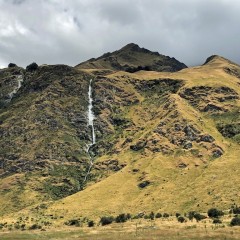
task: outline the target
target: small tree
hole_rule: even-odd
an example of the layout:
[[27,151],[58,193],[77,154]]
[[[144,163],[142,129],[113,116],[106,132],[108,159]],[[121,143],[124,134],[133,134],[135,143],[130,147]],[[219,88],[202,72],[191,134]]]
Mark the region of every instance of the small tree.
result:
[[93,227],[95,225],[94,221],[90,220],[88,223],[88,227]]
[[169,214],[168,213],[164,213],[163,216],[164,218],[168,218],[169,216]]
[[149,218],[152,220],[154,220],[155,215],[152,211],[149,215]]
[[26,67],[26,71],[32,72],[37,70],[38,66],[34,61],[33,63],[32,63]]
[[162,214],[161,213],[157,213],[155,216],[155,218],[161,218],[162,216]]
[[189,220],[193,220],[195,213],[195,211],[190,211],[188,214],[188,216]]
[[224,213],[222,211],[215,208],[212,208],[208,210],[208,216],[211,218],[217,218],[224,215]]
[[177,218],[178,222],[182,223],[187,221],[186,220],[184,217],[180,216]]
[[114,221],[114,217],[110,216],[103,216],[105,217],[101,217],[100,222],[102,226],[110,224]]
[[127,216],[123,213],[124,214],[120,214],[116,217],[115,221],[118,223],[122,223],[127,221]]
[[182,215],[179,213],[177,213],[175,215],[177,218]]
[[16,67],[18,66],[14,63],[9,63],[8,66],[8,68]]
[[239,217],[235,217],[231,220],[230,225],[231,226],[240,226],[240,218]]
[[235,214],[240,214],[240,207],[235,206],[237,207],[232,208],[232,213]]
[[216,218],[217,219],[213,219],[213,224],[221,224],[222,222],[220,219]]
[[196,213],[195,212],[194,217],[196,220],[198,222],[202,220],[207,218],[207,217],[199,213]]

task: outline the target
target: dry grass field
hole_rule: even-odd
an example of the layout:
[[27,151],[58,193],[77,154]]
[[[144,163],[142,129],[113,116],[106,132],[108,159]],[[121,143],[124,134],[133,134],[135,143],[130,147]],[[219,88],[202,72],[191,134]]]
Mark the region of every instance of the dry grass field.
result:
[[190,240],[236,240],[240,238],[240,227],[230,227],[225,224],[214,225],[208,222],[209,221],[199,223],[193,222],[179,223],[175,220],[169,219],[171,220],[156,220],[152,221],[142,220],[133,220],[130,222],[119,224],[113,224],[106,226],[97,226],[92,228],[82,227],[77,227],[51,228],[44,231],[34,230],[36,231],[14,231],[10,232],[6,231],[0,233],[0,239],[3,240],[41,240],[70,240],[74,239],[95,240],[110,240],[114,239],[121,240]]

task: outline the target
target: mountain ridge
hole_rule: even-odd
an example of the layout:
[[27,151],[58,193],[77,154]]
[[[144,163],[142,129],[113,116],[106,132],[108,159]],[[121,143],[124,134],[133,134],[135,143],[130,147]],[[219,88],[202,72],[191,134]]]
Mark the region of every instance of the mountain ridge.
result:
[[97,58],[93,58],[77,65],[74,67],[81,68],[97,68],[103,69],[105,68],[115,70],[123,70],[131,72],[142,70],[166,71],[178,71],[182,69],[188,67],[174,58],[172,58],[160,54],[157,52],[152,52],[144,48],[140,48],[137,44],[130,43],[118,50],[111,53],[108,52]]

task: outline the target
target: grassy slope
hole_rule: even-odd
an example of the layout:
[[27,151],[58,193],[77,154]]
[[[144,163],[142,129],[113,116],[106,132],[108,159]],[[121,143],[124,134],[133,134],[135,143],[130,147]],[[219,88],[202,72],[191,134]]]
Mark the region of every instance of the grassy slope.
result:
[[[178,94],[172,94],[171,99],[177,103],[177,107],[181,114],[189,121],[193,121],[203,132],[207,132],[215,138],[217,144],[221,146],[225,151],[223,156],[216,159],[212,159],[206,156],[200,158],[188,153],[164,155],[161,153],[155,153],[146,149],[143,151],[136,152],[129,150],[129,147],[119,147],[129,133],[126,131],[122,132],[118,145],[121,152],[103,156],[95,161],[97,162],[103,162],[107,159],[118,159],[120,162],[128,164],[125,168],[115,173],[105,171],[105,178],[99,182],[91,185],[83,191],[77,193],[54,203],[50,205],[46,212],[58,216],[64,215],[64,219],[72,219],[81,216],[95,217],[107,214],[111,214],[115,215],[122,212],[126,212],[137,213],[143,211],[178,212],[185,212],[191,210],[205,211],[213,206],[219,207],[223,209],[228,209],[233,204],[239,204],[239,187],[240,183],[238,166],[240,153],[239,144],[232,140],[224,138],[216,129],[216,118],[214,121],[209,113],[201,112],[191,106],[187,100],[180,98]],[[229,75],[223,71],[223,67],[227,67],[231,66],[229,63],[217,58],[210,64],[183,70],[179,72],[175,73],[140,72],[135,74],[130,74],[123,72],[118,72],[107,77],[120,80],[126,79],[127,76],[138,81],[163,78],[178,79],[182,79],[185,83],[184,88],[204,85],[213,87],[226,86],[232,88],[240,94],[239,79]],[[134,142],[142,136],[148,136],[156,126],[156,118],[149,120],[149,112],[153,111],[157,114],[161,114],[162,108],[154,104],[149,106],[149,102],[146,103],[150,109],[144,109],[144,96],[138,95],[139,100],[143,103],[131,106],[124,109],[126,116],[132,119],[137,126],[144,126],[144,130],[132,136]],[[137,186],[142,180],[148,180],[152,183],[147,187],[142,189]],[[239,100],[231,102],[235,109],[239,107]],[[183,162],[189,165],[185,168],[179,168],[178,165]],[[137,168],[137,173],[132,170]],[[148,110],[148,114],[143,115]],[[222,118],[220,114],[218,118]],[[29,214],[28,209],[26,213]]]
[[[215,141],[224,151],[224,156],[213,160],[205,149],[194,142],[194,148],[204,152],[203,156],[199,158],[187,151],[179,151],[175,149],[173,154],[164,154],[146,149],[138,151],[129,150],[129,144],[125,146],[121,144],[130,136],[133,144],[142,138],[158,138],[152,131],[157,127],[159,119],[164,116],[163,103],[166,99],[154,95],[150,98],[144,93],[135,90],[129,82],[134,80],[139,82],[158,79],[180,79],[185,83],[182,88],[191,88],[195,86],[210,86],[214,88],[225,86],[234,89],[240,95],[239,79],[226,73],[223,67],[237,67],[220,58],[215,58],[212,62],[204,66],[187,69],[174,73],[140,72],[133,74],[118,72],[108,75],[107,79],[112,79],[113,83],[125,91],[132,91],[140,103],[127,106],[121,106],[121,110],[127,118],[131,119],[135,125],[130,133],[126,128],[119,132],[111,133],[108,140],[116,140],[115,152],[110,152],[95,160],[96,164],[112,159],[116,159],[121,163],[125,163],[126,167],[115,173],[107,169],[103,172],[103,176],[98,183],[92,183],[84,190],[61,200],[48,204],[48,208],[40,213],[28,208],[18,213],[18,217],[25,214],[38,219],[50,214],[59,218],[59,223],[82,216],[93,218],[107,214],[115,215],[122,212],[138,213],[142,211],[179,212],[185,212],[191,210],[205,211],[213,206],[228,209],[233,204],[240,204],[239,187],[240,183],[238,166],[240,153],[239,144],[235,141],[223,137],[216,129],[216,122],[222,119],[222,113],[214,117],[208,112],[201,112],[195,108],[185,99],[174,93],[168,96],[173,105],[179,112],[177,119],[181,120],[182,116],[189,122],[193,122],[203,133],[207,133],[214,137]],[[230,111],[240,108],[239,100],[220,103]],[[142,189],[137,185],[145,180],[151,181],[150,185]],[[107,119],[110,113],[104,110],[101,114]],[[185,163],[188,167],[182,168],[178,167],[180,163]],[[159,137],[160,141],[164,141],[172,147],[165,139]]]

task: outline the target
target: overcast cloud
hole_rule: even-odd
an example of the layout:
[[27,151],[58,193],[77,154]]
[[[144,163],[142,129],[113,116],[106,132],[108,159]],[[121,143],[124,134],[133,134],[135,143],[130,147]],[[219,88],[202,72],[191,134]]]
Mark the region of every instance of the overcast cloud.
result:
[[35,60],[38,64],[53,64],[62,63],[70,65],[75,65],[90,58],[99,56],[106,52],[116,50],[131,42],[137,43],[138,45],[160,53],[174,57],[190,66],[203,63],[207,57],[213,54],[221,55],[234,61],[240,63],[239,45],[240,41],[240,32],[239,28],[240,18],[240,0],[234,0],[0,0],[0,67],[6,66],[11,61],[23,67]]

